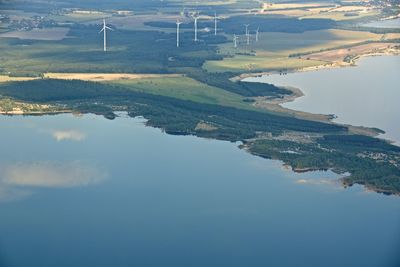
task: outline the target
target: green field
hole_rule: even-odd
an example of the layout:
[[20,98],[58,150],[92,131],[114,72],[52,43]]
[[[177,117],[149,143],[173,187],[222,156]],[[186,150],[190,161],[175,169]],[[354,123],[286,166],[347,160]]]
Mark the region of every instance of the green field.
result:
[[210,72],[222,72],[229,71],[241,73],[242,72],[274,71],[283,71],[297,69],[316,66],[324,64],[325,62],[314,60],[307,60],[294,58],[280,57],[270,57],[262,56],[264,57],[254,56],[245,56],[239,55],[232,58],[228,58],[221,61],[208,61],[204,66],[205,69]]
[[188,77],[173,77],[171,78],[152,78],[132,80],[119,80],[111,82],[110,83],[128,88],[134,91],[165,96],[202,103],[222,105],[225,106],[231,106],[248,109],[256,109],[243,101],[244,98],[238,95],[197,81]]

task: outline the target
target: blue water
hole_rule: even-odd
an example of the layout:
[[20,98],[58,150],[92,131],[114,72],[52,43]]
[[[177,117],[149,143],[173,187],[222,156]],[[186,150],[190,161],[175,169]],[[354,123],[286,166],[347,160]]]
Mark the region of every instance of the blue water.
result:
[[272,75],[246,79],[249,81],[254,81],[271,83],[276,85],[297,87],[303,91],[304,96],[299,98],[292,102],[286,103],[282,106],[292,109],[304,111],[319,114],[335,114],[337,117],[334,121],[341,123],[354,125],[380,128],[387,133],[381,137],[394,141],[400,146],[400,108],[399,104],[400,96],[400,77],[399,73],[400,65],[400,56],[379,56],[363,58],[357,62],[357,66],[335,69],[327,69],[316,71],[307,72],[289,73],[286,75]]
[[70,115],[35,117],[0,117],[2,147],[0,154],[0,266],[12,267],[111,266],[357,266],[396,266],[400,261],[400,198],[365,191],[361,186],[343,190],[335,181],[339,177],[329,172],[296,174],[283,168],[280,162],[255,157],[237,148],[237,144],[191,137],[171,136],[153,128],[145,127],[142,120],[122,117],[112,121],[93,115],[78,117]]

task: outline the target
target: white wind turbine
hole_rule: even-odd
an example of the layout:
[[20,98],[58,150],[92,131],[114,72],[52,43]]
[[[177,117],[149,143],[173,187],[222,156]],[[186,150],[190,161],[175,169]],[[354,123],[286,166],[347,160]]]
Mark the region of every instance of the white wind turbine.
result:
[[248,28],[250,25],[251,24],[244,24],[244,25],[246,28],[246,33],[247,41],[247,45],[251,44],[250,43],[250,36]]
[[181,46],[180,45],[180,31],[179,33],[180,28],[180,24],[181,24],[183,23],[179,21],[179,18],[176,23],[177,27],[177,47]]
[[245,32],[246,36],[249,34],[248,31],[248,26],[249,28],[250,24],[244,24],[244,25],[246,28]]
[[214,22],[214,34],[216,37],[217,33],[217,26],[218,20],[217,22],[218,16],[217,18],[217,14],[215,11]]
[[197,23],[199,16],[199,14],[198,13],[194,13],[192,17],[193,17],[194,21],[195,38],[194,41],[197,42],[198,40],[197,34],[198,30],[198,26]]
[[256,41],[257,43],[259,39],[259,26],[256,31],[256,37],[255,35]]
[[234,48],[237,48],[237,45],[238,37],[235,33],[233,37]]
[[107,50],[107,41],[106,36],[107,38],[106,32],[108,28],[108,30],[112,30],[111,28],[106,25],[106,22],[104,18],[103,21],[103,28],[101,29],[99,33],[103,32],[104,36],[103,37],[103,51],[106,52]]

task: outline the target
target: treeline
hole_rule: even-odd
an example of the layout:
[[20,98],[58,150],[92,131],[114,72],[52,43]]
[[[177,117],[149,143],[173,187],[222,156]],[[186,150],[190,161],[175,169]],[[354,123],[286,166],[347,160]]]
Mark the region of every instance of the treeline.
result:
[[386,151],[399,152],[400,154],[400,147],[391,144],[384,140],[367,136],[361,135],[325,135],[323,138],[318,140],[318,143],[322,145],[322,146],[339,148],[344,151],[359,152],[366,150],[372,152],[388,152]]
[[338,174],[350,173],[350,175],[342,179],[343,183],[347,185],[361,184],[377,191],[389,194],[400,194],[400,169],[386,160],[379,160],[364,156],[360,156],[360,152],[366,155],[376,155],[376,153],[381,153],[387,157],[394,158],[400,156],[398,147],[389,144],[385,141],[370,137],[355,135],[326,135],[316,143],[311,143],[307,144],[289,141],[271,140],[258,140],[247,144],[251,152],[258,155],[266,158],[279,159],[291,166],[295,170],[301,171],[310,170],[326,170],[331,169]]
[[203,70],[196,70],[186,70],[186,74],[190,77],[199,81],[206,84],[243,96],[248,97],[265,96],[276,97],[280,97],[283,95],[290,95],[292,91],[282,88],[278,87],[272,84],[264,83],[235,81],[231,81],[230,78],[236,74],[230,72],[218,73],[213,73],[207,72]]
[[[308,132],[342,132],[348,129],[344,127],[325,123],[304,120],[263,112],[253,111],[215,105],[205,104],[168,97],[131,91],[125,88],[98,83],[75,80],[69,81],[63,80],[42,79],[29,81],[4,83],[0,87],[0,95],[9,97],[19,100],[43,103],[52,102],[69,105],[72,109],[82,110],[82,105],[85,104],[85,110],[90,111],[87,107],[94,103],[104,106],[125,106],[130,113],[136,116],[146,116],[150,125],[161,128],[172,133],[201,135],[231,141],[237,141],[255,137],[258,132],[269,132],[278,134],[286,130]],[[217,130],[204,132],[195,130],[197,123],[204,121],[217,126]],[[98,107],[94,113],[99,113]]]

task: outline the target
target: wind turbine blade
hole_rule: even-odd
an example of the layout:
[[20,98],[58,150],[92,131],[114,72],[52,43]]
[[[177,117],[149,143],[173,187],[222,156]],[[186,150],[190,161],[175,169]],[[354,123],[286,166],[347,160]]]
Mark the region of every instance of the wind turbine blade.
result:
[[107,26],[104,27],[107,29],[113,31],[113,29]]
[[99,33],[103,32],[105,28],[102,28],[99,32]]

